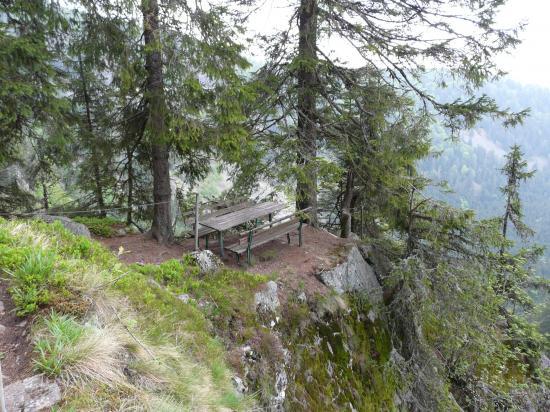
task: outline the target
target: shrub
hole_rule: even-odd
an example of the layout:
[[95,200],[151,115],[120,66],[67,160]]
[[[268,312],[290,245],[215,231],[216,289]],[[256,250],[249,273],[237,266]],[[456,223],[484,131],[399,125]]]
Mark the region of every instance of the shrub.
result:
[[0,243],[0,268],[4,268],[9,270],[13,270],[18,267],[23,263],[28,252],[28,248],[23,248],[11,247]]
[[50,294],[48,288],[52,286],[61,286],[64,281],[61,275],[55,276],[53,275],[56,258],[55,254],[51,252],[47,252],[40,249],[30,249],[21,264],[13,273],[12,286],[10,290],[12,297],[17,309],[17,315],[22,316],[27,315],[35,312],[40,306],[49,302]]
[[90,232],[98,236],[105,237],[112,237],[115,235],[114,226],[121,223],[115,219],[108,217],[104,217],[82,216],[78,216],[73,218],[73,220],[86,226],[87,226]]

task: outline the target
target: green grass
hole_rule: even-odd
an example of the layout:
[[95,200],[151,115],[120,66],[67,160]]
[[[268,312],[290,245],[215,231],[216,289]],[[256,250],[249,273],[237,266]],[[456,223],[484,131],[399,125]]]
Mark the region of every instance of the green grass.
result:
[[[197,268],[173,260],[160,266],[137,267],[124,265],[109,251],[95,241],[71,234],[58,223],[48,224],[38,221],[6,221],[0,219],[0,273],[9,279],[11,292],[20,315],[34,314],[33,337],[35,344],[35,363],[37,370],[65,381],[67,395],[59,410],[137,409],[177,411],[182,410],[217,410],[224,407],[233,410],[249,410],[255,402],[248,396],[236,396],[231,381],[232,372],[226,360],[227,353],[224,344],[215,336],[208,311],[213,311],[215,319],[225,319],[243,304],[242,294],[246,294],[265,278],[229,271],[206,277],[202,283]],[[196,300],[186,304],[174,297],[174,293],[191,293]],[[197,303],[199,299],[209,299],[208,310],[201,309]],[[160,288],[150,281],[151,276],[166,287]]]
[[35,350],[37,354],[35,361],[35,369],[50,376],[58,376],[67,365],[73,364],[78,360],[79,354],[75,353],[74,349],[79,339],[81,339],[85,330],[74,318],[66,315],[60,315],[52,312],[49,317],[44,320],[46,333],[35,341]]
[[[231,322],[237,321],[244,326],[231,338],[238,343],[242,343],[254,335],[257,327],[256,311],[254,305],[254,292],[262,284],[268,281],[269,277],[262,275],[257,275],[223,267],[219,272],[200,275],[197,267],[187,263],[188,259],[178,260],[169,260],[159,265],[135,265],[134,269],[164,285],[168,291],[175,295],[188,294],[195,300],[190,306],[197,308],[199,301],[202,305],[201,314],[206,314],[207,318],[214,323],[218,335],[224,337],[231,331]],[[131,295],[132,291],[128,290],[127,293]]]

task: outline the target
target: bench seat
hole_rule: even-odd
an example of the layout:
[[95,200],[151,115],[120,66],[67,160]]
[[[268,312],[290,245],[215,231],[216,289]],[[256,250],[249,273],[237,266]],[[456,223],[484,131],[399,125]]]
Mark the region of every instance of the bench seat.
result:
[[247,252],[247,260],[250,264],[250,251],[255,248],[285,235],[287,235],[288,242],[290,243],[290,234],[294,232],[298,232],[300,236],[300,247],[301,245],[301,231],[303,223],[296,219],[279,224],[269,228],[260,230],[256,232],[253,230],[248,234],[248,238],[243,241],[232,244],[224,248],[236,254],[238,261],[241,254]]

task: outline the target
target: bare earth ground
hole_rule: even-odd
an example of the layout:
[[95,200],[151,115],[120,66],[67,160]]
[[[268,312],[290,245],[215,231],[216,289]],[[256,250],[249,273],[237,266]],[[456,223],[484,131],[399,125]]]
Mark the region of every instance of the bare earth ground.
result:
[[15,381],[31,376],[32,372],[31,356],[32,352],[32,347],[29,338],[29,322],[16,316],[11,298],[7,291],[7,286],[5,281],[0,281],[0,358],[2,370],[4,387]]
[[[277,281],[283,289],[292,290],[303,290],[308,296],[317,293],[325,293],[328,289],[316,278],[315,274],[332,267],[340,261],[344,250],[349,241],[335,236],[325,231],[306,226],[303,232],[303,246],[299,248],[297,235],[291,236],[290,246],[284,236],[252,250],[254,258],[252,266],[238,265],[234,255],[226,252],[226,256],[223,260],[225,265],[254,273],[270,275],[276,275]],[[193,250],[194,244],[194,239],[186,239],[170,246],[159,245],[156,241],[139,234],[134,234],[121,237],[97,239],[115,253],[123,251],[119,258],[127,263],[152,263],[157,264],[169,259],[182,257],[182,255]],[[219,255],[219,249],[217,241],[210,239],[209,248]],[[230,244],[232,238],[229,234],[224,240],[225,244]],[[204,241],[201,239],[201,248],[204,248]]]

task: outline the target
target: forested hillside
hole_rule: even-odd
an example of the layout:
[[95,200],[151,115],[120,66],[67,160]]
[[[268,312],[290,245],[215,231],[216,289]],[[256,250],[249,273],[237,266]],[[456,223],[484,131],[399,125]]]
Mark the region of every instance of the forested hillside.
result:
[[[536,232],[532,240],[550,249],[550,90],[542,87],[523,85],[511,80],[502,80],[485,87],[482,91],[495,98],[501,106],[510,108],[516,111],[529,108],[531,112],[522,125],[515,127],[504,127],[501,122],[486,118],[479,122],[473,129],[464,131],[459,139],[451,140],[448,131],[438,122],[432,127],[433,151],[437,154],[422,161],[421,168],[436,183],[448,182],[447,186],[452,192],[445,191],[438,187],[431,187],[427,192],[432,196],[445,200],[458,207],[474,209],[479,216],[485,218],[500,216],[504,213],[505,203],[500,189],[505,183],[505,177],[500,170],[504,163],[504,156],[513,144],[519,144],[531,169],[536,171],[535,175],[520,188],[524,206],[525,222]],[[542,275],[550,276],[547,251],[546,257],[538,265]],[[451,100],[458,92],[452,88],[443,91],[439,90],[437,95]]]

